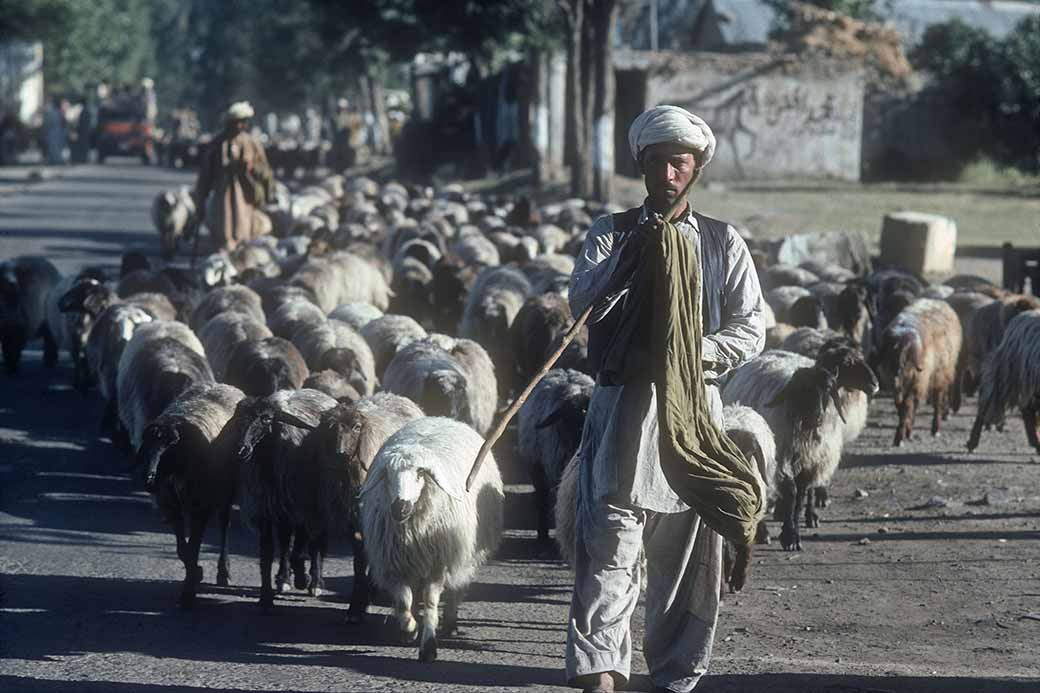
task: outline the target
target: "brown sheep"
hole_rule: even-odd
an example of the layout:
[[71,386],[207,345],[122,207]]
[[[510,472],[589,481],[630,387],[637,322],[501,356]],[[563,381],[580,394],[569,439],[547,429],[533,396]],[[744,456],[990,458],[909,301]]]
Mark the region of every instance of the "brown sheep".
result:
[[930,401],[934,407],[932,434],[938,436],[941,420],[948,414],[949,398],[955,380],[957,361],[961,349],[962,337],[960,323],[954,310],[944,301],[933,299],[918,299],[895,317],[882,334],[878,357],[881,376],[893,388],[899,419],[893,445],[898,446],[911,437],[913,421],[917,408],[922,401]]

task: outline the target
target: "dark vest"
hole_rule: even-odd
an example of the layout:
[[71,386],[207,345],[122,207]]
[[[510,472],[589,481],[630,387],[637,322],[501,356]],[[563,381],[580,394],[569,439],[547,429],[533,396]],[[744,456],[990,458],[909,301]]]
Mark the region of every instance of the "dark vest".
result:
[[[716,333],[722,328],[726,305],[726,278],[728,274],[726,245],[729,236],[726,223],[693,211],[701,235],[702,309],[703,330],[705,335]],[[588,361],[598,373],[624,314],[627,302],[632,295],[630,291],[598,322],[589,324]],[[614,247],[618,250],[621,241],[638,226],[642,208],[638,207],[612,215],[613,229],[619,236]],[[604,297],[596,297],[596,303]]]

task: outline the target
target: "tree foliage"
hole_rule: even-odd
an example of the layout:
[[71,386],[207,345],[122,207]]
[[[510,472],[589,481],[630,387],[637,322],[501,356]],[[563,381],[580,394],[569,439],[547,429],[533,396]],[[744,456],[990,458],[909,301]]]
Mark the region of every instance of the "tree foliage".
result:
[[1016,166],[1034,172],[1040,169],[1040,17],[1034,16],[1022,20],[1002,42],[983,30],[956,20],[929,28],[911,57],[915,67],[930,72],[937,88],[949,95],[962,118],[978,123],[979,140],[970,146],[1004,164]]

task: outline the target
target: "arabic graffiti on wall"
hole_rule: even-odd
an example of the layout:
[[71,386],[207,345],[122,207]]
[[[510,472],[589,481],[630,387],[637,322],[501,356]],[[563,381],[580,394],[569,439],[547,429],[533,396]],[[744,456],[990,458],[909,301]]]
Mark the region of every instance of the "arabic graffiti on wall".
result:
[[857,76],[830,79],[786,74],[757,73],[745,77],[695,70],[680,72],[651,84],[652,97],[659,103],[677,103],[704,117],[716,134],[718,145],[711,172],[718,177],[773,177],[787,175],[823,175],[854,180],[859,179],[862,130],[863,82]]

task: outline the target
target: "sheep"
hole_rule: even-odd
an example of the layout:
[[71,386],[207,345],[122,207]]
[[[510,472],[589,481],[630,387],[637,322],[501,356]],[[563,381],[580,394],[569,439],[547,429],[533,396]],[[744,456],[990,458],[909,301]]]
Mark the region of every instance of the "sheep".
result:
[[175,190],[168,190],[158,194],[154,199],[151,208],[151,220],[160,236],[160,255],[168,261],[175,255],[179,240],[197,233],[198,218],[196,206],[190,190],[187,186],[182,186]]
[[111,305],[100,312],[87,338],[86,351],[87,366],[97,383],[98,389],[103,401],[103,412],[100,428],[102,433],[116,433],[118,426],[118,394],[117,383],[119,363],[124,350],[139,325],[153,321],[154,317],[141,307],[131,303]]
[[512,349],[515,359],[516,374],[519,382],[526,382],[539,370],[559,337],[567,332],[573,322],[573,318],[567,299],[557,293],[546,293],[528,298],[518,312],[510,328]]
[[566,296],[569,290],[569,281],[574,268],[574,259],[569,256],[554,254],[539,255],[521,269],[529,280],[532,287],[532,294],[540,294],[548,292],[554,292]]
[[963,394],[974,394],[980,378],[985,358],[999,345],[1007,325],[1014,317],[1023,312],[1040,308],[1040,300],[1032,296],[1016,294],[1008,294],[997,300],[981,305],[965,314],[963,325],[963,344],[958,366]]
[[156,497],[157,505],[174,529],[177,545],[177,554],[186,569],[180,599],[182,606],[193,606],[197,587],[203,578],[202,568],[198,565],[199,549],[208,520],[215,510],[218,514],[221,537],[216,584],[222,586],[231,584],[227,542],[237,472],[234,456],[223,454],[214,444],[245,394],[229,385],[198,384],[188,388],[145,428],[136,459],[138,466],[145,466],[145,488]]
[[225,371],[225,382],[240,388],[250,397],[268,396],[280,390],[298,390],[309,375],[309,369],[298,349],[288,340],[275,336],[256,340],[242,341],[232,352]]
[[819,301],[829,327],[846,335],[858,346],[863,343],[870,325],[870,316],[867,304],[867,290],[865,285],[859,282],[851,283],[842,283],[825,281],[810,285],[808,289]]
[[242,343],[248,341],[259,341],[273,336],[271,330],[262,322],[258,322],[251,316],[242,312],[228,311],[216,315],[207,320],[198,334],[200,341],[203,345],[215,378],[219,382],[225,382],[228,366],[237,347]]
[[322,323],[304,325],[293,334],[292,342],[296,345],[311,371],[330,369],[342,374],[352,386],[363,395],[371,394],[376,387],[375,361],[370,347],[361,334],[345,322],[330,319]]
[[559,551],[561,559],[569,566],[574,567],[577,509],[580,475],[580,458],[576,453],[564,468],[557,486],[554,511],[555,529],[555,541]]
[[63,279],[50,291],[47,302],[46,315],[47,328],[58,348],[64,347],[68,352],[73,365],[73,386],[79,390],[85,390],[90,382],[90,376],[86,361],[85,346],[94,320],[98,312],[75,308],[79,297],[84,291],[84,287],[100,286],[104,278],[102,273],[87,270]]
[[342,403],[352,403],[358,401],[362,396],[346,377],[331,369],[312,371],[304,382],[301,389],[312,389],[320,391]]
[[766,301],[774,311],[776,322],[787,323],[796,327],[801,326],[824,328],[828,326],[822,307],[816,297],[807,288],[796,286],[782,286],[768,291],[765,295]]
[[[804,356],[782,351],[768,351],[733,371],[722,393],[723,404],[742,404],[754,409],[768,421],[776,439],[777,463],[781,479],[783,527],[781,534],[781,544],[785,550],[801,550],[799,520],[803,506],[806,510],[806,520],[812,526],[819,522],[811,503],[805,504],[810,489],[828,484],[839,463],[844,440],[844,424],[846,416],[841,399],[841,379]],[[832,401],[834,405],[834,415],[827,409]]]
[[[301,459],[317,465],[320,482],[316,495],[306,499],[307,535],[321,537],[336,529],[350,536],[353,551],[354,579],[347,622],[359,623],[364,620],[369,602],[368,564],[366,557],[357,497],[377,453],[386,440],[408,422],[423,417],[423,411],[409,399],[390,393],[379,393],[351,403],[342,403],[322,413],[314,434],[306,438]],[[305,499],[295,498],[299,505]]]
[[12,374],[18,373],[23,349],[28,342],[38,336],[43,338],[45,367],[55,367],[58,359],[58,345],[46,322],[48,296],[61,280],[61,275],[52,263],[44,258],[32,256],[19,256],[0,264],[0,346],[7,371]]
[[944,301],[922,298],[915,301],[891,321],[881,336],[878,357],[881,378],[893,388],[899,420],[892,445],[898,446],[911,437],[914,416],[920,403],[927,399],[933,406],[932,436],[939,435],[941,421],[948,413],[949,399],[956,376],[956,369],[962,341],[961,325],[954,310]]
[[397,314],[407,315],[423,323],[431,311],[432,286],[434,275],[430,268],[418,259],[408,256],[395,263],[391,285],[393,293],[388,310]]
[[[275,579],[277,590],[282,593],[290,582],[290,563],[296,589],[309,589],[315,597],[321,590],[320,565],[325,549],[320,536],[308,536],[306,515],[315,506],[307,500],[316,497],[320,483],[313,454],[305,447],[304,442],[318,424],[320,415],[338,404],[335,399],[315,390],[281,390],[265,397],[244,399],[235,414],[242,419],[237,456],[240,461],[240,503],[242,515],[248,525],[260,533],[260,562],[261,584],[259,604],[264,607],[273,606],[274,594],[271,577],[274,531],[278,533],[280,549],[279,569]],[[305,547],[310,552],[311,569],[309,577],[304,570],[302,554]],[[289,553],[294,534],[296,541],[290,558]]]
[[1020,313],[1008,323],[1001,342],[986,358],[982,369],[978,411],[971,432],[967,447],[969,451],[974,451],[978,446],[983,426],[999,424],[1008,408],[1014,406],[1020,408],[1028,443],[1040,453],[1040,439],[1037,432],[1037,412],[1040,406],[1040,310],[1035,309]]
[[782,322],[778,322],[773,327],[766,329],[766,334],[765,349],[780,349],[784,342],[798,329],[792,325]]
[[962,345],[957,364],[957,372],[951,397],[951,411],[955,413],[960,411],[963,396],[974,394],[977,387],[979,372],[969,365],[969,354],[973,353],[973,345],[976,336],[974,312],[997,300],[986,294],[967,290],[956,291],[946,299],[957,315],[962,329]]
[[[741,451],[747,460],[754,462],[765,487],[763,498],[774,499],[776,488],[776,444],[774,435],[767,421],[756,411],[750,407],[738,404],[729,404],[723,408],[723,419],[726,433]],[[771,540],[764,520],[760,520],[756,534],[756,543],[769,544]]]
[[502,533],[504,496],[500,473],[493,457],[489,455],[468,492],[465,479],[484,440],[466,424],[443,418],[425,417],[407,423],[386,441],[375,457],[361,491],[361,520],[372,581],[395,596],[398,625],[403,638],[413,638],[418,626],[412,615],[413,596],[420,597],[424,605],[422,630],[419,639],[419,659],[428,662],[437,658],[438,607],[442,594],[446,593],[445,622],[442,632],[450,633],[456,629],[462,592],[497,547]]
[[119,361],[116,382],[118,418],[129,438],[131,450],[135,452],[140,449],[145,428],[164,411],[166,407],[184,391],[194,384],[213,385],[215,381],[201,344],[193,332],[181,322],[153,321],[139,325],[123,351]]
[[780,348],[786,351],[797,353],[810,358],[815,359],[821,347],[827,342],[841,336],[837,332],[827,329],[819,329],[811,327],[798,327],[784,339]]
[[511,390],[514,367],[510,328],[512,323],[531,291],[530,283],[522,272],[511,267],[488,268],[479,274],[468,299],[459,329],[460,336],[477,341],[487,349],[500,376],[501,384],[506,392]]
[[548,541],[550,519],[553,513],[554,497],[566,464],[577,451],[581,440],[585,417],[595,382],[588,375],[574,370],[552,369],[536,386],[518,414],[518,459],[530,471],[538,509],[538,539],[543,543]]
[[1006,295],[1008,291],[996,285],[988,279],[973,275],[957,275],[944,281],[943,284],[954,288],[956,292],[972,292],[981,293],[992,298],[1001,298]]
[[388,314],[369,322],[362,328],[361,333],[371,348],[375,361],[376,375],[377,379],[382,380],[384,372],[399,350],[411,342],[427,337],[427,331],[413,319],[407,316],[393,315]]
[[246,286],[238,285],[217,288],[207,293],[193,311],[191,319],[191,327],[197,331],[201,331],[209,320],[219,314],[231,311],[241,313],[248,316],[260,324],[266,323],[266,316],[263,309],[261,297],[254,291]]
[[800,263],[799,268],[810,272],[818,277],[821,281],[845,284],[860,278],[853,270],[834,264],[830,264],[826,265],[817,261],[812,260]]
[[497,385],[490,359],[480,346],[469,340],[457,340],[440,334],[414,341],[402,348],[387,367],[382,382],[384,390],[411,398],[429,415],[450,417],[471,425],[482,435],[491,428],[497,401]]
[[435,329],[442,332],[454,332],[460,323],[468,297],[479,271],[477,267],[467,265],[457,257],[449,255],[441,258],[433,268],[433,277],[431,287],[431,317]]
[[782,287],[806,287],[820,280],[818,276],[811,271],[790,265],[782,264],[774,264],[766,269],[761,276],[762,291],[769,291]]
[[383,316],[384,312],[370,304],[362,303],[347,303],[339,306],[328,315],[329,318],[339,320],[346,323],[356,330],[360,331],[363,327],[373,320]]
[[386,279],[373,265],[357,256],[346,252],[337,252],[325,258],[308,260],[295,274],[290,282],[293,286],[300,286],[312,292],[324,314],[328,314],[340,304],[354,302],[366,302],[386,311],[391,293]]
[[451,254],[459,259],[465,266],[496,267],[501,264],[501,256],[496,245],[474,228],[471,233],[464,233],[460,230],[459,236],[452,244],[450,250]]
[[289,296],[281,303],[275,306],[274,311],[269,313],[267,322],[274,335],[287,339],[304,326],[322,324],[326,319],[324,311],[311,301],[299,296]]

